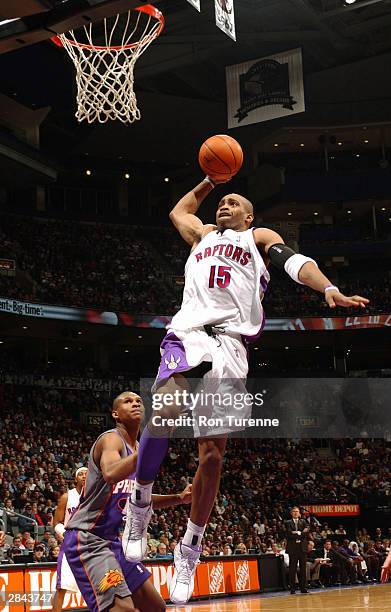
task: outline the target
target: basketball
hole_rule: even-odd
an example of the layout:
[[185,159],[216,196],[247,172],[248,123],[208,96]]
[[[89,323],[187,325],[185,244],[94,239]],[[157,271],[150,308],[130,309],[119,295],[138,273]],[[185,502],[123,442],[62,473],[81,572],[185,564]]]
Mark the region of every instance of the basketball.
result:
[[234,175],[238,173],[243,163],[243,152],[239,143],[233,138],[227,135],[214,135],[206,140],[202,145],[199,152],[199,163],[203,171],[207,176],[220,180],[229,179]]

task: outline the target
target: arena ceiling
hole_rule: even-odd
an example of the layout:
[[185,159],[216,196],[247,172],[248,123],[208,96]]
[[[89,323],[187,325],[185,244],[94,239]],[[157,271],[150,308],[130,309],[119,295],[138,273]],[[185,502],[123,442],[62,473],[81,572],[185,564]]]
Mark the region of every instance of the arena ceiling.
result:
[[[226,131],[226,99],[225,66],[302,46],[306,78],[322,71],[386,54],[391,51],[391,0],[360,0],[347,6],[340,0],[235,0],[237,44],[215,27],[213,0],[201,0],[202,12],[198,13],[186,0],[156,0],[156,4],[166,17],[165,30],[136,65],[136,90],[143,117],[141,121],[127,128],[117,123],[101,126],[78,125],[74,117],[74,73],[72,64],[64,51],[55,47],[48,39],[69,24],[76,25],[81,15],[92,11],[113,10],[119,6],[136,6],[144,3],[134,0],[28,0],[20,4],[10,0],[2,0],[0,12],[0,29],[0,92],[33,109],[52,108],[42,125],[42,145],[45,152],[59,157],[76,159],[86,154],[106,158],[126,157],[130,160],[165,162],[175,164],[192,163],[199,144],[208,135]],[[281,125],[275,122],[242,128],[237,136],[246,147],[274,131]],[[300,114],[292,123],[303,122]],[[367,102],[369,116],[371,103]]]

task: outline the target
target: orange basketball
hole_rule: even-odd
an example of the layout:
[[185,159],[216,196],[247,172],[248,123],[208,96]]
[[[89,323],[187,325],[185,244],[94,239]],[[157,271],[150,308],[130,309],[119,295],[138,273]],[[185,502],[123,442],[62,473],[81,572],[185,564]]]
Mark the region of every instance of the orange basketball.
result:
[[199,163],[204,173],[212,178],[223,180],[230,178],[240,170],[243,162],[243,152],[239,143],[233,138],[227,135],[214,135],[206,140],[202,145],[199,152]]

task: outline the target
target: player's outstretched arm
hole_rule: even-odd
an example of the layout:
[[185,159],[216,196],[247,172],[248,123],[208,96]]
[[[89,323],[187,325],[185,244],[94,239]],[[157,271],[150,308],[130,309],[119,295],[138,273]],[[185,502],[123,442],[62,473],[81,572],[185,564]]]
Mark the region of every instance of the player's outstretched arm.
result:
[[94,460],[96,465],[100,466],[104,480],[110,484],[115,484],[120,481],[128,478],[130,474],[136,472],[137,456],[137,452],[124,458],[121,457],[121,452],[123,448],[123,444],[119,436],[114,433],[108,433],[100,438],[95,448],[94,455]]
[[192,246],[200,241],[202,237],[204,229],[203,223],[196,215],[201,204],[208,194],[213,190],[214,186],[213,182],[206,178],[192,190],[182,197],[171,211],[169,216],[172,222],[182,237],[188,244]]
[[300,284],[303,284],[319,292],[324,293],[327,304],[332,308],[336,306],[349,307],[353,306],[365,308],[369,301],[368,299],[358,295],[348,297],[341,293],[321,271],[314,260],[301,254],[295,253],[289,246],[285,245],[283,240],[280,235],[272,230],[261,228],[254,229],[254,239],[257,245],[262,248],[269,258],[271,263],[277,267],[286,271],[293,280]]
[[66,492],[59,498],[53,519],[54,529],[56,534],[63,538],[65,530],[64,524],[66,508],[67,503],[68,499],[68,493]]
[[192,495],[192,486],[190,483],[182,492],[178,494],[166,495],[157,495],[153,494],[152,497],[153,509],[160,509],[164,508],[183,504],[187,504],[191,503]]

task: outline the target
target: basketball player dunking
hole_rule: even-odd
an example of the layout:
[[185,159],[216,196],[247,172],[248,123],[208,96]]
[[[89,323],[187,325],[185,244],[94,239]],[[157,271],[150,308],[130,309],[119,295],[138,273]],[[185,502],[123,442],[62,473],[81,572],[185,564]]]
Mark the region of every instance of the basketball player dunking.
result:
[[[170,214],[170,218],[182,237],[192,248],[185,269],[185,285],[181,309],[173,318],[168,331],[161,345],[162,360],[155,385],[163,404],[158,417],[173,417],[179,414],[181,406],[172,406],[172,396],[178,390],[187,390],[186,373],[207,362],[212,369],[205,376],[223,381],[245,380],[248,372],[246,343],[260,334],[264,324],[264,315],[261,301],[270,277],[267,268],[268,261],[287,272],[296,283],[304,284],[321,293],[330,307],[341,306],[365,306],[369,301],[361,296],[346,297],[322,274],[314,260],[296,253],[284,243],[280,235],[267,228],[251,228],[254,219],[252,203],[242,196],[234,193],[224,196],[218,204],[215,225],[204,225],[196,215],[201,203],[215,186],[215,182],[207,177],[180,200]],[[193,592],[195,568],[201,551],[201,541],[218,490],[227,436],[230,430],[228,426],[204,435],[198,432],[199,464],[193,483],[192,505],[187,530],[182,541],[177,545],[174,555],[175,570],[170,589],[171,600],[179,605],[187,602]],[[137,561],[144,556],[146,545],[146,532],[151,513],[150,509],[152,486],[168,448],[169,430],[157,425],[151,419],[141,436],[135,483],[128,510],[127,527],[127,540],[123,539],[125,557]],[[212,416],[224,414],[224,407],[214,405]]]
[[[79,505],[80,497],[86,479],[87,467],[81,467],[76,470],[75,477],[75,487],[66,492],[59,498],[56,510],[54,516],[54,528],[56,533],[62,538],[64,538],[65,528],[72,514]],[[57,563],[57,581],[56,592],[53,599],[53,612],[61,612],[65,595],[67,591],[78,592],[78,587],[75,579],[71,571],[63,550],[61,548]]]
[[[137,462],[137,438],[144,411],[142,400],[136,393],[124,392],[113,401],[112,415],[116,422],[116,428],[105,432],[95,441],[90,452],[87,477],[78,508],[74,512],[66,526],[64,541],[62,549],[90,612],[134,612],[134,607],[141,612],[163,612],[166,608],[165,603],[149,579],[150,574],[140,562],[129,562],[124,558],[119,533],[125,518],[125,508],[129,500]],[[173,495],[154,495],[152,499],[154,508],[163,508],[191,502],[191,484],[181,493]]]

